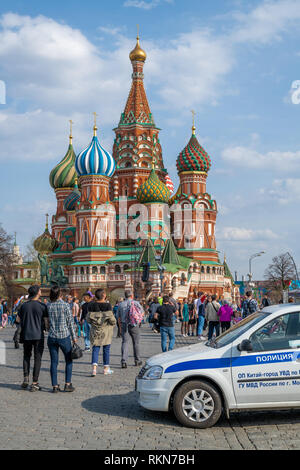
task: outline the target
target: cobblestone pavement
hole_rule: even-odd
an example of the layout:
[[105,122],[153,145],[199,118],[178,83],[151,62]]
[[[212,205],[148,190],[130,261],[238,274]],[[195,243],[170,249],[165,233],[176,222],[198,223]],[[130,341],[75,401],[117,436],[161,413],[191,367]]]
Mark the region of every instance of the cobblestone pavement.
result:
[[[95,379],[88,377],[91,371],[90,360],[90,353],[85,353],[83,358],[74,362],[72,381],[77,390],[73,393],[52,394],[49,371],[50,362],[47,346],[44,353],[40,380],[43,390],[33,393],[19,389],[22,378],[22,347],[16,351],[11,340],[15,330],[10,327],[0,331],[0,340],[5,341],[7,350],[7,364],[0,366],[0,440],[2,449],[60,449],[163,450],[238,449],[236,450],[300,449],[300,410],[267,412],[257,412],[233,414],[229,421],[223,416],[215,427],[205,430],[195,430],[182,427],[172,414],[153,412],[142,409],[137,403],[134,381],[139,369],[131,365],[126,369],[120,369],[120,355],[121,339],[113,339],[111,365],[114,371],[113,376],[104,376],[101,372]],[[148,325],[143,325],[141,342],[144,360],[160,351],[160,336],[151,332]],[[192,342],[194,338],[182,338],[178,334],[176,348]],[[60,382],[63,386],[64,365],[61,361],[59,368]],[[133,364],[133,356],[128,363]]]

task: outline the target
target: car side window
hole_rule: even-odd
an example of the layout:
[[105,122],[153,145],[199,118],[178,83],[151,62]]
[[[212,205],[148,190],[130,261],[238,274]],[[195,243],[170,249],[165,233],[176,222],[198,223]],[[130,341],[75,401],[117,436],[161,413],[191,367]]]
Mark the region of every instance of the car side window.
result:
[[280,350],[284,350],[300,348],[300,313],[296,312],[280,316],[272,320],[251,335],[250,340],[253,348],[253,352]]

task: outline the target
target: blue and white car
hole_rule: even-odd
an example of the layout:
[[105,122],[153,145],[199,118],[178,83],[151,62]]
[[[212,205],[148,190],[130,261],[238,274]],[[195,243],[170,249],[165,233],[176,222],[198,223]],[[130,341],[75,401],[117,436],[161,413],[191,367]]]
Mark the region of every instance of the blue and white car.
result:
[[214,340],[209,342],[196,344],[157,355],[149,359],[141,370],[136,380],[136,389],[138,393],[140,405],[146,409],[167,412],[172,410],[181,424],[188,427],[205,428],[213,426],[218,420],[223,410],[229,418],[230,412],[242,410],[275,409],[287,409],[300,407],[300,305],[289,304],[268,307],[251,315]]

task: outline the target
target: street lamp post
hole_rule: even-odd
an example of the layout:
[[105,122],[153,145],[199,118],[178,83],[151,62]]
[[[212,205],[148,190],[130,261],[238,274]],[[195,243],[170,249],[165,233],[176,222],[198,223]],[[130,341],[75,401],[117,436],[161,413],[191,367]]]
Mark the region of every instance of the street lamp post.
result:
[[249,279],[249,285],[251,288],[252,284],[252,260],[257,257],[262,256],[260,255],[265,254],[265,251],[260,251],[262,252],[256,253],[250,256],[249,261],[249,275],[248,273]]

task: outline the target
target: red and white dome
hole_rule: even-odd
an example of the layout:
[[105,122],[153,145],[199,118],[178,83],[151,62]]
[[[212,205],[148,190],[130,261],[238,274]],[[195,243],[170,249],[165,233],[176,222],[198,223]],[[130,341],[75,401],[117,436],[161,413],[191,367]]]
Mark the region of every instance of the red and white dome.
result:
[[174,185],[169,175],[167,175],[169,174],[165,175],[165,184],[168,188],[170,192],[171,195],[174,191]]

